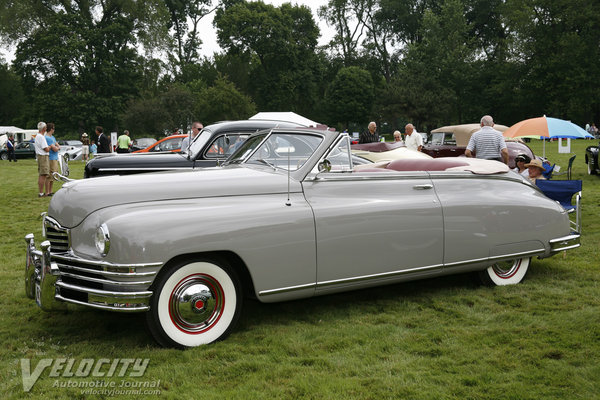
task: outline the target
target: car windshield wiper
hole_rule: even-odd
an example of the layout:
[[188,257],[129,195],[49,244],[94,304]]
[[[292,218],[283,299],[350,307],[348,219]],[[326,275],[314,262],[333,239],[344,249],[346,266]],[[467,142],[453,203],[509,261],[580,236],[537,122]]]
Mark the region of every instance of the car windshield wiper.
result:
[[249,161],[257,161],[272,168],[276,171],[277,169],[273,164],[268,161],[261,158],[256,158],[258,159],[253,159]]

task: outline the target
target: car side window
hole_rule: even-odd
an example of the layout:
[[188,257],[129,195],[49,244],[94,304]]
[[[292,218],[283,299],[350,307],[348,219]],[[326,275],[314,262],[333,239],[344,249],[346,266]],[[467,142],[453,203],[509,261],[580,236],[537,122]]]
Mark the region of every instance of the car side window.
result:
[[175,139],[168,140],[164,142],[163,143],[161,147],[161,151],[170,151],[179,149],[181,147],[181,143],[183,139],[184,138],[173,138]]
[[456,139],[454,133],[450,134],[452,135],[448,134],[446,137],[445,144],[450,145],[456,145]]
[[230,134],[222,135],[216,138],[207,146],[207,150],[205,152],[205,157],[209,159],[214,158],[227,158],[248,138],[249,134],[241,134],[236,133]]
[[331,163],[331,172],[340,171],[351,171],[353,167],[352,162],[350,147],[350,142],[348,137],[342,137],[325,158]]

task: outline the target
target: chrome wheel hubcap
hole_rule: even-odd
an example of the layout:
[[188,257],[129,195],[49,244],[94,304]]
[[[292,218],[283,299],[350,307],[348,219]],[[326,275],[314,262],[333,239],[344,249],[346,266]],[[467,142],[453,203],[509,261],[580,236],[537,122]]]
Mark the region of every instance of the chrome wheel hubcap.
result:
[[492,267],[495,274],[500,278],[507,279],[513,276],[519,269],[521,264],[521,260],[509,260],[507,261],[503,261],[495,263]]
[[176,285],[171,294],[169,301],[169,312],[172,322],[181,330],[187,333],[196,334],[204,332],[212,328],[219,320],[224,310],[225,298],[222,288],[218,281],[209,275],[201,274],[194,274],[183,279]]

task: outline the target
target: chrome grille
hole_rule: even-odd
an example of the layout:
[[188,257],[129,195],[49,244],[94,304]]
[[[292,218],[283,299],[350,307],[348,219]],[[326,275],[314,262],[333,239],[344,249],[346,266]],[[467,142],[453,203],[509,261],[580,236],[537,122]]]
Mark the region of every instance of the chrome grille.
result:
[[51,245],[50,249],[52,253],[63,253],[69,251],[69,230],[60,226],[58,223],[51,218],[45,215],[44,220],[44,229],[45,235],[48,241],[50,241]]

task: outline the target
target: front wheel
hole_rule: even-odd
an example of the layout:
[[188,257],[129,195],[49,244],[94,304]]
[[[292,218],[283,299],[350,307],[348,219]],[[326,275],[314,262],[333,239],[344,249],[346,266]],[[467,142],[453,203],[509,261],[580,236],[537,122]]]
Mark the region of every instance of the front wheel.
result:
[[480,278],[484,284],[495,286],[500,286],[516,284],[520,283],[524,278],[528,270],[530,264],[531,258],[523,258],[519,259],[498,262],[489,267],[485,270],[479,272]]
[[8,153],[6,152],[4,152],[0,154],[0,159],[4,160],[4,161],[8,160]]
[[238,319],[242,306],[241,286],[234,270],[224,262],[217,264],[211,261],[196,261],[175,265],[159,277],[151,302],[151,310],[145,315],[151,333],[160,344],[167,347],[187,348],[211,343],[223,339],[230,333]]

